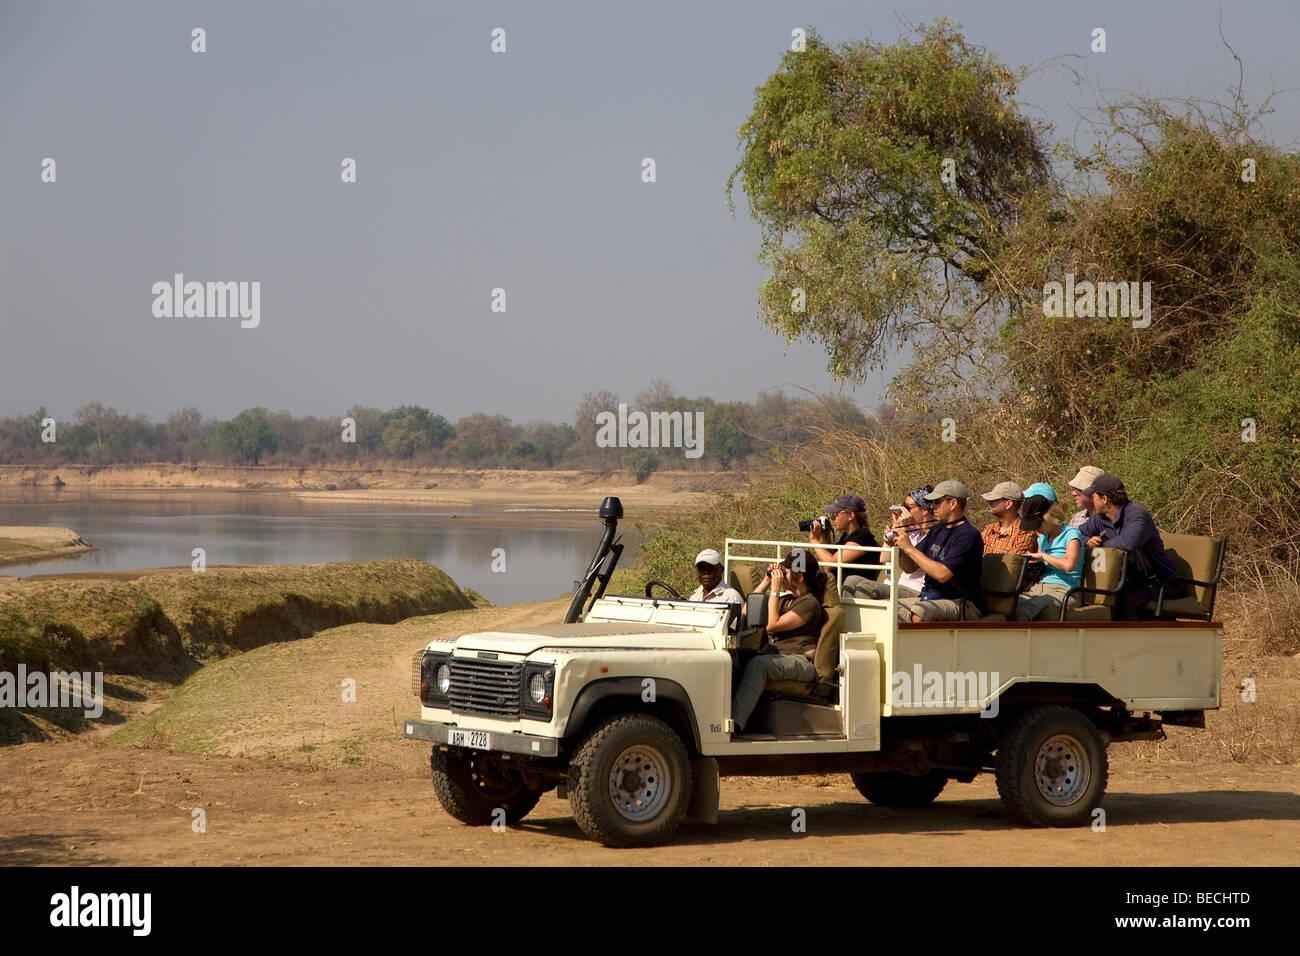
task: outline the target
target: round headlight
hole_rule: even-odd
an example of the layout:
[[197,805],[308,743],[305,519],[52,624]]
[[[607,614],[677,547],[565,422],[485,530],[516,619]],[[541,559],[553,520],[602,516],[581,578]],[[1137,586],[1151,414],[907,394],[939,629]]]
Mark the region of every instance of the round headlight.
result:
[[546,679],[542,673],[534,673],[530,678],[528,687],[530,698],[534,703],[541,704],[546,696]]
[[444,696],[448,693],[450,685],[450,670],[448,664],[444,663],[438,666],[435,673],[436,685],[439,693]]

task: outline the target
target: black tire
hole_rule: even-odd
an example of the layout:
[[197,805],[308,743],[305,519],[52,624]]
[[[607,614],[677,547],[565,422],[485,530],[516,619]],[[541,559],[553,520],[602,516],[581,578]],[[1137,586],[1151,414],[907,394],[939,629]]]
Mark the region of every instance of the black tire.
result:
[[524,818],[537,804],[543,794],[527,787],[521,780],[516,781],[503,778],[491,764],[487,753],[461,750],[445,751],[434,747],[430,760],[433,788],[441,804],[450,815],[463,823],[476,826],[488,825],[502,820],[500,815],[493,816],[498,809],[505,810],[503,823],[512,824]]
[[690,801],[692,780],[689,756],[678,733],[660,719],[642,714],[625,714],[605,720],[587,736],[575,754],[569,769],[569,800],[575,820],[588,837],[610,847],[638,847],[658,845],[666,841],[680,825]]
[[996,777],[998,792],[1010,814],[1020,822],[1036,827],[1070,827],[1090,824],[1094,810],[1101,804],[1107,784],[1108,766],[1106,747],[1096,728],[1084,714],[1074,708],[1058,705],[1044,705],[1031,708],[1015,719],[1001,743],[996,759]]
[[859,792],[872,803],[882,806],[919,807],[928,805],[934,801],[945,787],[948,779],[943,773],[934,770],[921,775],[913,775],[896,771],[870,772],[852,772],[850,776]]

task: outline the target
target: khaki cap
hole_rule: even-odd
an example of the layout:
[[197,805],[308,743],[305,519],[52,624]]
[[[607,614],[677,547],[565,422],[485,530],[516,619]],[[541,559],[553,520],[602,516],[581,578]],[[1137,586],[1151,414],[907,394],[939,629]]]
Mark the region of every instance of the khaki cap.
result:
[[1023,492],[1019,485],[1010,481],[1005,481],[997,484],[991,492],[980,495],[985,501],[990,502],[1000,499],[1023,500]]
[[1069,487],[1086,493],[1094,481],[1103,474],[1103,470],[1095,466],[1088,465],[1082,467],[1073,479],[1068,483]]
[[969,498],[968,490],[964,484],[954,480],[943,480],[932,491],[924,496],[927,501],[937,501],[945,497],[953,497],[964,501]]

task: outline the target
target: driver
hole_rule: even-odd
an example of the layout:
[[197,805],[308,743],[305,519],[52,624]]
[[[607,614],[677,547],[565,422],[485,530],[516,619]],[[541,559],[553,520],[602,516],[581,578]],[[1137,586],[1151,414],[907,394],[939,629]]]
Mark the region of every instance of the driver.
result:
[[699,586],[687,600],[742,605],[745,601],[737,590],[727,585],[723,580],[723,559],[715,549],[704,549],[695,558],[695,565]]

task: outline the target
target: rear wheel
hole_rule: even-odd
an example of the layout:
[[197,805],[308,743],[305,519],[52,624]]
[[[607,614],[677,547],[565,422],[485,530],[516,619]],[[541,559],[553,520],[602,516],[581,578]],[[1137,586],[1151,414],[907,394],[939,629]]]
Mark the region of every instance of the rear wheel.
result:
[[512,824],[522,819],[536,806],[542,794],[529,788],[517,776],[505,776],[495,766],[487,753],[459,749],[445,751],[434,747],[431,756],[432,783],[435,793],[446,811],[462,823],[479,826],[497,823]]
[[883,806],[919,807],[932,803],[946,786],[947,778],[943,773],[933,770],[925,774],[913,775],[895,771],[869,772],[854,772],[850,775],[859,792],[872,803]]
[[569,798],[575,820],[587,836],[611,847],[633,847],[657,845],[667,840],[681,823],[691,798],[692,780],[689,756],[678,734],[659,718],[641,714],[626,714],[603,721],[581,744],[570,766]]
[[1034,707],[1020,715],[1011,726],[998,751],[996,762],[996,777],[999,794],[1012,817],[1031,826],[1068,827],[1088,824],[1104,796],[1108,773],[1106,746],[1096,728],[1084,714],[1070,707],[1051,705]]

